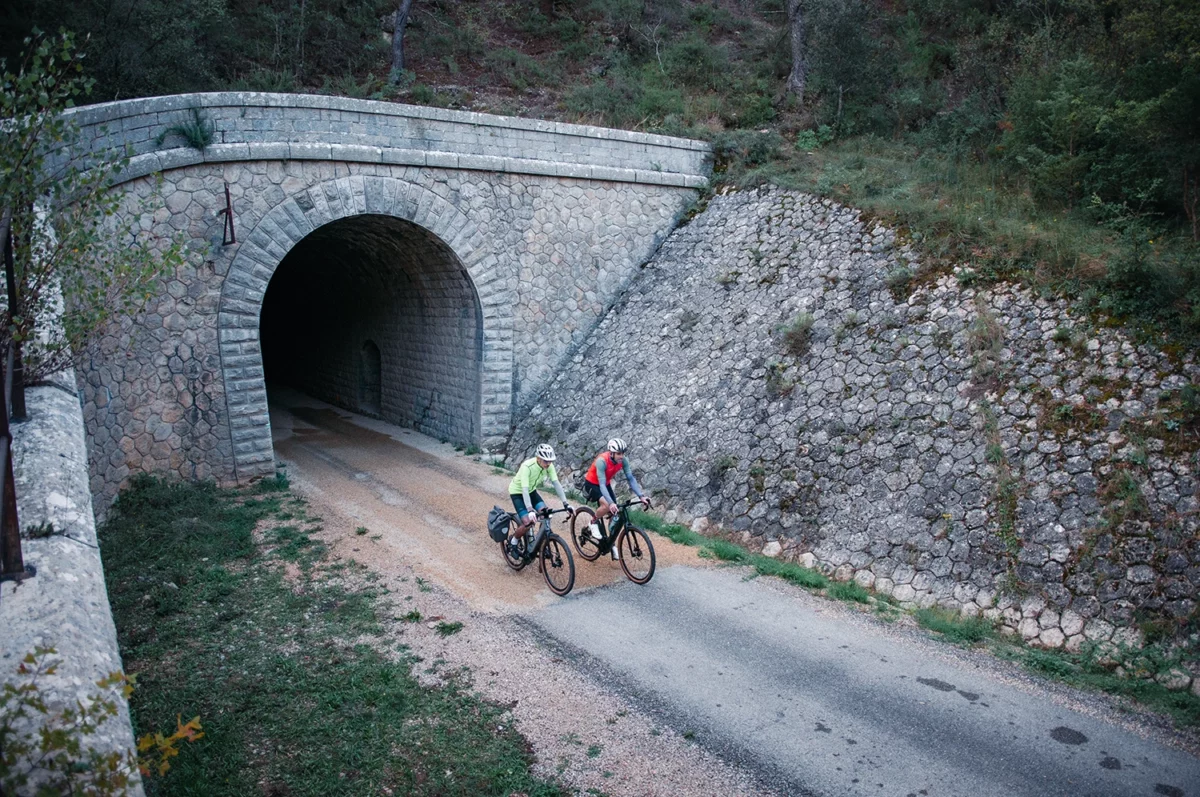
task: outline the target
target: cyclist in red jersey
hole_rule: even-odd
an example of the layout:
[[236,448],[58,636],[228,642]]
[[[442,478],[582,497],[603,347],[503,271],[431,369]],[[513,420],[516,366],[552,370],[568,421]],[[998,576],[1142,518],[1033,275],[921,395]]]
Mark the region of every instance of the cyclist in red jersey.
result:
[[589,501],[598,503],[600,508],[597,518],[612,517],[619,513],[614,493],[611,486],[619,472],[624,474],[632,491],[636,494],[648,510],[651,506],[651,500],[642,491],[625,456],[627,446],[624,440],[615,437],[608,442],[607,450],[596,458],[585,476],[585,494]]

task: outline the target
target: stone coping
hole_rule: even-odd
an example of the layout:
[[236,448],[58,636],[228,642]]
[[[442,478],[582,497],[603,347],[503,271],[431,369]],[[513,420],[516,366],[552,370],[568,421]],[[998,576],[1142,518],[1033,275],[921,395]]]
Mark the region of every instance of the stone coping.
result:
[[[696,140],[585,125],[318,95],[239,92],[185,94],[117,101],[68,110],[95,151],[123,149],[133,160],[118,180],[124,182],[163,170],[199,164],[251,160],[323,160],[487,171],[694,188],[706,186],[711,163],[709,144]],[[163,132],[190,119],[187,112],[198,109],[213,126],[216,141],[202,151],[178,146],[178,141],[159,142]]]
[[700,189],[708,184],[707,177],[696,175],[505,157],[337,144],[281,143],[212,144],[202,152],[189,148],[176,148],[134,156],[118,176],[117,183],[127,182],[159,172],[200,164],[239,161],[283,160],[318,160],[432,167],[597,180]]
[[325,95],[234,91],[230,92],[202,92],[125,100],[81,106],[68,112],[83,126],[108,123],[129,117],[198,108],[236,107],[299,108],[346,111],[356,113],[460,123],[473,126],[541,132],[675,148],[705,153],[710,149],[708,144],[697,140],[611,128],[483,113]]
[[[27,388],[28,420],[14,425],[13,455],[21,528],[26,529],[51,523],[55,532],[48,537],[21,540],[24,563],[36,567],[36,575],[18,584],[3,582],[0,589],[0,681],[11,681],[22,658],[39,646],[57,650],[51,659],[62,662],[55,673],[38,679],[41,693],[51,711],[57,713],[99,694],[96,682],[122,667],[98,546],[92,502],[82,412],[76,395],[72,371],[57,375],[50,384]],[[99,752],[131,753],[134,749],[134,736],[126,702],[118,691],[106,694],[118,703],[119,714],[103,723],[88,744]],[[136,796],[144,793],[138,781],[125,793]]]

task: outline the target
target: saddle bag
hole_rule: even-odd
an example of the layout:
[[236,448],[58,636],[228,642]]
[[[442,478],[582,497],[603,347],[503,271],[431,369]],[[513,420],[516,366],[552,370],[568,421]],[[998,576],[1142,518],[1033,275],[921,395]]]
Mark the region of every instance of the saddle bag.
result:
[[509,513],[497,505],[488,514],[487,525],[488,533],[495,542],[502,542],[507,536],[509,521]]

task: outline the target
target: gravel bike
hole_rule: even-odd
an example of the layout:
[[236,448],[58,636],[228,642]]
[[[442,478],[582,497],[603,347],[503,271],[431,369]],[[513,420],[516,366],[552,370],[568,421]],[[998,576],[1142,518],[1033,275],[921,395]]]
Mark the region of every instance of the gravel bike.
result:
[[[568,594],[573,587],[575,578],[575,567],[571,551],[564,539],[551,530],[551,516],[562,512],[573,513],[569,508],[556,510],[542,509],[537,513],[540,520],[540,526],[535,536],[532,525],[518,540],[519,554],[515,559],[508,547],[507,539],[499,542],[505,562],[513,571],[520,571],[532,562],[537,561],[545,580],[551,591],[560,596]],[[520,524],[518,517],[512,513],[508,513],[509,527]]]
[[619,511],[618,520],[612,525],[618,528],[614,536],[591,508],[584,506],[577,508],[571,520],[571,530],[574,547],[585,560],[594,561],[601,555],[615,550],[623,571],[630,580],[638,584],[646,584],[652,577],[655,570],[655,552],[648,534],[630,521],[627,508],[636,503],[641,503],[640,499],[632,499],[618,505]]

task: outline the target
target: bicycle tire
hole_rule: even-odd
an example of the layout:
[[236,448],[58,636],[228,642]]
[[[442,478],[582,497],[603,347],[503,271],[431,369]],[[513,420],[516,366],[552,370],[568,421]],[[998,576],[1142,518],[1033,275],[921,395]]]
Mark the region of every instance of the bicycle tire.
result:
[[652,543],[648,535],[642,529],[628,524],[620,533],[616,543],[622,569],[630,580],[638,584],[647,584],[655,574],[656,558]]
[[[506,538],[499,543],[501,550],[503,559],[510,569],[517,571],[521,571],[528,564],[528,560],[523,558],[514,560],[510,556]],[[514,522],[510,518],[510,523],[509,528],[511,529]]]
[[[595,521],[596,516],[594,511],[588,507],[578,507],[571,521],[571,532],[573,545],[581,557],[587,561],[595,561],[600,555],[600,551],[595,540],[591,538],[588,530],[589,524]],[[587,516],[583,521],[579,520],[583,516]]]
[[544,578],[551,591],[560,596],[566,596],[573,587],[575,579],[575,567],[571,550],[563,538],[553,533],[549,533],[543,542],[539,554],[539,560]]

